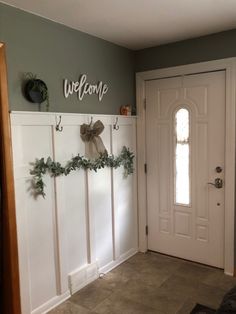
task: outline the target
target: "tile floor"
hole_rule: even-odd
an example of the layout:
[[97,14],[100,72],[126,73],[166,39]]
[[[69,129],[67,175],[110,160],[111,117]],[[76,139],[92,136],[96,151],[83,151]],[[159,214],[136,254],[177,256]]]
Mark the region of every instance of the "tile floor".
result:
[[223,274],[223,271],[205,266],[155,253],[149,252],[145,254],[139,253],[134,256],[110,272],[105,275],[102,279],[98,279],[72,296],[70,299],[53,310],[48,313],[53,314],[150,314],[154,313],[165,314],[188,314],[197,302],[211,307],[217,308],[225,292],[236,284],[236,279]]

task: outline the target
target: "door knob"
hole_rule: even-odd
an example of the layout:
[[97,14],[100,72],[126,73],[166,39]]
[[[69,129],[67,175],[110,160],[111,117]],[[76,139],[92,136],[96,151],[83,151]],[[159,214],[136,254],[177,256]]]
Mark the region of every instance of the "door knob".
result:
[[208,184],[212,185],[219,189],[223,187],[223,180],[220,178],[216,178],[214,182],[208,182]]

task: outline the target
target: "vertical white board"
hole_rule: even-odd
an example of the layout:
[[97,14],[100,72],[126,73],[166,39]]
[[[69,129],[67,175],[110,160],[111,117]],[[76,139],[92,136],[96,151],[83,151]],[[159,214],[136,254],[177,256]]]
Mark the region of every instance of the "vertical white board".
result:
[[57,295],[57,268],[55,267],[57,256],[55,241],[55,206],[54,197],[55,193],[53,180],[48,176],[44,177],[46,186],[45,191],[47,195],[46,200],[41,197],[35,198],[32,195],[29,170],[31,166],[31,162],[37,157],[52,156],[53,151],[52,144],[52,131],[51,126],[45,125],[36,125],[32,126],[24,125],[19,126],[13,126],[12,132],[13,142],[14,167],[16,187],[16,210],[19,247],[19,252],[21,287],[21,293],[23,294],[25,286],[27,291],[22,307],[26,309],[25,313],[32,311]]
[[[114,200],[115,229],[116,257],[123,256],[129,252],[137,249],[137,215],[136,192],[136,170],[135,168],[134,174],[125,178],[123,166],[114,170],[113,171]],[[112,132],[112,140],[113,154],[116,156],[121,153],[123,146],[125,146],[135,153],[136,135],[135,121],[127,118],[119,118],[118,123],[119,129]],[[134,168],[136,167],[135,158],[134,160]]]
[[[91,228],[94,232],[93,237],[93,244],[94,250],[92,258],[98,261],[99,269],[113,261],[113,247],[112,224],[112,212],[111,169],[106,167],[106,168],[98,170],[97,172],[91,171],[88,172],[88,184],[89,206],[90,213],[91,219]],[[111,136],[110,125],[106,123],[106,119],[99,118],[105,126],[105,128],[101,135],[104,144],[109,154],[111,153]]]
[[[78,268],[80,268],[88,263],[88,257],[89,243],[87,243],[88,232],[89,232],[87,224],[87,189],[86,175],[84,169],[71,172],[68,176],[61,176],[56,178],[56,188],[57,192],[56,197],[58,216],[58,222],[59,250],[61,269],[61,286],[63,292],[68,289],[68,283],[67,274]],[[62,118],[62,124],[63,128],[62,132],[56,131],[54,128],[54,134],[55,160],[59,162],[64,166],[72,157],[78,155],[84,156],[85,152],[85,147],[80,137],[80,125],[85,122],[86,122],[85,117],[76,117],[68,115]]]

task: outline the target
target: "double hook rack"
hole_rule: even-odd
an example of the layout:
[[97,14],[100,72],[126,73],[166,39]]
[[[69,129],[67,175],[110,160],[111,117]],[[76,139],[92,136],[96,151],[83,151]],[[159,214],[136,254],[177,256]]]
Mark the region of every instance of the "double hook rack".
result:
[[[63,130],[63,126],[61,126],[61,122],[62,118],[60,114],[59,119],[58,123],[56,120],[56,128],[55,126],[56,131],[62,132]],[[56,119],[57,121],[57,118]]]
[[118,119],[118,117],[116,117],[116,121],[114,125],[113,123],[113,129],[115,130],[119,130]]

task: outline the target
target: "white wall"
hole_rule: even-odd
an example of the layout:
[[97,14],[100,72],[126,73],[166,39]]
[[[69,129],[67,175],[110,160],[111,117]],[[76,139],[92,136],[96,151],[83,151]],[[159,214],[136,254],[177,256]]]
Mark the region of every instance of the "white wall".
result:
[[[137,252],[137,230],[136,173],[125,179],[123,175],[123,168],[114,169],[106,168],[95,172],[79,170],[65,177],[50,178],[47,174],[45,178],[46,188],[46,198],[39,197],[34,198],[31,187],[31,178],[29,171],[32,167],[31,163],[37,158],[50,156],[63,164],[73,156],[79,154],[84,155],[85,146],[80,137],[80,124],[90,122],[91,115],[20,112],[13,112],[11,114],[17,219],[22,309],[23,314],[46,312],[50,308],[70,296],[70,292],[74,292],[96,278],[100,272],[106,272]],[[118,117],[119,130],[114,130],[115,116],[107,116],[93,115],[93,121],[100,119],[106,127],[101,135],[108,152],[118,155],[124,145],[136,152],[136,119],[132,117]],[[62,118],[63,132],[57,132],[54,127],[60,114]]]

